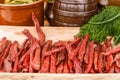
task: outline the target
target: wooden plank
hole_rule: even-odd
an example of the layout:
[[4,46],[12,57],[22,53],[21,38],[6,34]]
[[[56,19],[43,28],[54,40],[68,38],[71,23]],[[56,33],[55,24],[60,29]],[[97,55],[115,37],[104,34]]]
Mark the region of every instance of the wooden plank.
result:
[[120,80],[120,74],[47,74],[33,73],[0,73],[0,80]]

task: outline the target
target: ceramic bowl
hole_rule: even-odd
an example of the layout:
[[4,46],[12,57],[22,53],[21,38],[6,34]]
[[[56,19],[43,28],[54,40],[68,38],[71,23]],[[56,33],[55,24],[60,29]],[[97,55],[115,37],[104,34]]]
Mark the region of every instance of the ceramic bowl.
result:
[[33,26],[32,15],[31,17],[32,13],[33,12],[34,12],[36,17],[39,21],[40,25],[42,25],[43,27],[44,21],[44,0],[39,0],[35,2],[27,4],[12,5],[4,4],[3,5],[4,0],[2,0],[0,3],[0,25],[8,25],[23,26]]

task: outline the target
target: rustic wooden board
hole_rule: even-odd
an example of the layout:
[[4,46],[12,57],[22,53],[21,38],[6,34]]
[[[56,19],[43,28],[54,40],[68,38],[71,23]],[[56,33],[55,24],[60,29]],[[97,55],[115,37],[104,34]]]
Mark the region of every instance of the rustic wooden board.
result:
[[47,74],[33,73],[0,73],[0,80],[120,80],[120,74]]
[[[0,73],[0,80],[120,80],[120,74],[49,74],[33,73]],[[46,35],[47,39],[51,39],[55,41],[60,40],[72,40],[74,35],[78,33],[79,29],[78,27],[42,27],[42,28]],[[16,40],[20,42],[21,43],[23,42],[26,37],[22,34],[22,31],[25,29],[29,29],[32,34],[36,37],[37,37],[37,35],[34,27],[20,27],[16,26],[18,27],[8,26],[0,26],[0,39],[5,36],[10,40]]]
[[[79,31],[79,27],[65,27],[67,28],[63,27],[42,27],[42,29],[46,35],[46,39],[49,40],[57,41],[60,40],[72,40],[74,37],[78,32]],[[18,27],[14,26],[0,26],[0,39],[5,36],[10,40],[16,40],[20,42],[20,43],[24,41],[26,39],[25,34],[24,36],[22,32],[25,28],[26,29],[30,30],[31,34],[32,34],[36,37],[37,37],[37,33],[36,32],[35,27],[28,27],[24,26],[26,27],[22,27],[16,26]]]

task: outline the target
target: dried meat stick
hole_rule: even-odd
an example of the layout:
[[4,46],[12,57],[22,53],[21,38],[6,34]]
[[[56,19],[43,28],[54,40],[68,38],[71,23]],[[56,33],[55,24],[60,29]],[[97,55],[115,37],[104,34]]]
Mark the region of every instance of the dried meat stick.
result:
[[22,44],[18,53],[19,58],[21,58],[27,50],[29,45],[30,44],[28,39],[26,39]]
[[10,50],[8,56],[9,60],[13,62],[17,61],[16,60],[16,55],[18,55],[18,42],[16,41],[14,41],[10,48]]
[[120,73],[120,68],[115,65],[115,73]]
[[72,47],[70,44],[66,44],[66,48],[68,52],[68,56],[72,61],[75,55],[76,56],[78,54],[80,46],[81,46],[81,43],[78,43],[77,47],[74,49],[72,49]]
[[58,47],[65,46],[65,44],[71,44],[69,45],[73,46],[77,44],[78,46],[79,41],[80,43],[81,38],[78,38],[73,41],[59,41],[55,43],[55,46]]
[[67,41],[60,41],[60,40],[54,43],[55,48],[56,47],[60,47],[65,45],[65,43],[69,42]]
[[[66,46],[63,46],[58,48],[45,52],[45,56],[47,56],[52,55],[52,54],[60,51],[66,48],[64,47]],[[72,43],[71,44],[72,46]]]
[[[106,68],[107,73],[109,70],[110,72],[110,70],[112,66],[114,61],[113,56],[114,55],[108,55],[110,56],[106,56],[107,63]],[[112,46],[111,40],[113,39],[111,38],[107,40],[107,45],[106,52],[111,50]]]
[[105,52],[106,48],[106,44],[105,43],[102,45],[100,45],[100,48],[98,61],[98,71],[99,73],[103,73],[104,71],[103,72],[104,69],[104,64],[105,66],[104,62],[105,64],[104,59],[104,55],[101,54],[101,52]]
[[66,48],[68,52],[68,55],[69,59],[73,60],[73,59],[75,55],[75,53],[72,48],[70,44],[66,44]]
[[38,71],[42,73],[49,72],[50,61],[50,57],[48,56],[44,57],[45,52],[51,49],[52,43],[51,39],[50,41],[49,39],[43,47],[42,52],[42,64],[41,69],[42,70]]
[[67,65],[67,60],[64,61],[63,69],[63,73],[69,73],[68,64]]
[[30,58],[29,54],[27,57],[26,55],[24,60],[22,65],[20,62],[19,62],[21,58],[24,56],[22,55],[25,55],[25,54],[28,50],[30,47],[30,43],[28,39],[26,39],[22,44],[18,53],[18,63],[19,63],[18,66],[18,71],[21,71],[23,67],[28,67],[29,66],[29,62],[31,60],[29,60]]
[[33,55],[35,50],[34,48],[34,51],[30,52],[30,56],[29,69],[29,73],[33,73],[32,62],[33,64],[32,60],[33,62]]
[[110,68],[108,72],[107,70],[107,73],[114,73],[115,69],[115,65],[113,64]]
[[110,55],[115,54],[119,52],[120,52],[120,47],[116,47],[118,48],[111,49],[111,50],[106,52],[102,52],[102,54],[107,56]]
[[[107,56],[103,55],[103,72],[105,72],[105,67],[109,65],[105,64],[107,63]],[[107,49],[108,45],[107,47],[107,42],[104,42],[102,46],[102,52],[106,52],[108,48]]]
[[17,72],[18,70],[18,55],[16,55],[16,62],[15,60],[12,72]]
[[37,47],[38,46],[36,42],[30,45],[33,45],[31,46],[30,46],[29,50],[21,57],[19,61],[19,65],[21,65],[25,59],[27,55],[28,56],[31,52],[32,54]]
[[115,62],[117,67],[119,67],[120,69],[120,59]]
[[8,55],[11,44],[11,42],[7,40],[6,45],[5,51],[4,51],[0,61],[0,71],[2,68],[3,62],[4,60],[7,56]]
[[73,64],[72,60],[68,59],[68,65],[70,73],[73,73]]
[[[0,52],[2,52],[5,47],[6,40],[6,36],[5,38],[4,36],[0,42]],[[1,53],[0,55],[2,55]]]
[[48,55],[44,60],[42,66],[41,65],[41,70],[38,72],[42,73],[46,73],[49,72],[50,60],[49,62],[50,59]]
[[38,70],[40,69],[40,59],[41,47],[40,46],[36,48],[35,55],[33,59],[32,65],[33,69]]
[[[50,73],[56,73],[56,57],[57,59],[56,54],[55,52],[54,54],[50,56],[51,61],[50,59],[51,62],[50,63]],[[56,46],[51,47],[54,49],[55,47]]]
[[100,62],[98,62],[100,51],[100,45],[98,44],[95,49],[94,56],[94,67],[95,71],[98,71],[98,63]]
[[61,51],[57,53],[57,60],[56,65],[58,65],[61,61],[65,60],[65,58],[66,50],[64,49],[65,50],[61,50]]
[[120,73],[120,53],[117,53],[115,56],[113,64],[115,63],[115,71],[116,73]]
[[81,73],[82,72],[79,61],[77,60],[75,56],[76,56],[79,50],[80,46],[80,44],[77,46],[78,47],[73,50],[71,46],[72,45],[66,44],[66,48],[68,52],[68,55],[69,59],[73,60],[74,65],[75,69],[76,74],[77,73]]
[[[11,57],[14,62],[14,64],[12,72],[17,72],[18,68],[18,43],[19,42],[15,41],[12,43],[14,44],[13,49],[13,54],[11,54],[16,56]],[[15,58],[15,62],[14,60]]]
[[10,63],[8,59],[4,59],[4,70],[7,72],[11,72],[12,70],[12,66],[11,61]]
[[29,66],[30,58],[30,54],[26,56],[22,65],[23,65],[24,68],[28,68]]
[[[34,50],[30,52],[30,56],[29,69],[29,73],[33,73],[33,55],[37,47],[39,47],[39,45],[36,40],[35,44],[36,42],[36,48],[34,48]],[[31,46],[33,46],[32,44]]]
[[44,56],[49,56],[55,53],[65,49],[65,46],[61,46],[63,47],[56,48],[52,50],[45,52]]
[[114,61],[112,62],[114,62],[120,59],[120,53],[117,53],[115,56]]
[[63,66],[63,73],[69,73],[70,72],[68,66],[68,53],[65,52],[65,56],[64,54],[65,58]]
[[114,60],[113,61],[113,57],[114,56],[111,55],[107,56],[107,63],[106,67],[107,65],[106,71],[110,71],[108,70],[110,69],[112,65]]
[[78,44],[81,40],[81,37],[77,38],[72,42],[69,44],[72,46],[77,44],[78,46]]
[[87,64],[88,64],[89,59],[88,61],[89,55],[89,45],[87,43],[87,45],[84,57],[84,63]]
[[89,62],[87,66],[87,67],[84,72],[87,73],[89,73],[92,67],[93,63],[94,50],[94,41],[91,41],[90,44],[90,48],[89,46],[90,51],[89,56]]
[[33,14],[32,12],[32,19],[34,23],[36,30],[38,34],[38,36],[42,47],[45,43],[46,37],[41,28],[40,29],[40,25],[39,22],[35,16],[34,12]]
[[[52,40],[49,40],[45,43],[45,45],[43,46],[43,48],[42,48],[42,62],[43,62],[44,57],[46,57],[46,52],[49,52],[50,51],[50,48],[52,44]],[[48,54],[47,56],[49,56]],[[48,53],[49,54],[49,53]]]
[[82,68],[81,67],[82,65],[81,64],[75,56],[73,59],[73,60],[75,71],[75,73],[82,73]]
[[35,38],[33,36],[29,31],[30,30],[24,29],[23,33],[26,35],[31,42],[32,43],[36,42],[35,41]]
[[50,73],[56,73],[56,53],[52,55],[51,56],[51,60],[50,69]]
[[57,67],[57,73],[63,73],[63,62],[64,64],[63,60]]
[[0,60],[4,54],[4,50],[6,46],[6,41],[7,43],[6,37],[5,38],[4,36],[0,42]]
[[100,52],[98,62],[98,71],[99,73],[103,73],[103,56]]
[[90,70],[90,73],[93,73],[91,74],[96,73],[94,69],[93,68]]
[[106,42],[104,42],[101,46],[100,44],[101,48],[100,47],[101,50],[99,54],[98,65],[98,71],[99,73],[103,73],[105,70],[104,71],[106,64],[106,56],[105,56],[100,53],[105,52],[106,52],[106,48],[107,48]]
[[4,50],[6,45],[6,40],[7,42],[6,37],[3,37],[1,41],[0,42],[0,60],[4,54]]
[[57,47],[64,46],[65,44],[70,42],[71,47],[72,46],[78,44],[80,42],[81,38],[76,38],[75,40],[71,42],[72,41],[59,41],[55,43],[56,48]]
[[88,33],[83,40],[82,40],[80,49],[79,50],[78,58],[81,63],[83,62],[83,59],[85,52],[86,47],[89,37]]
[[[27,40],[25,43],[25,44],[23,43],[20,49],[20,51],[18,52],[18,57],[19,59],[18,59],[19,60],[18,69],[20,72],[23,67],[29,66],[30,57],[29,54],[27,56],[25,56],[24,60],[21,62],[22,57],[25,55],[26,52],[30,49],[30,42]],[[24,46],[23,46],[24,45]]]
[[79,42],[77,46],[73,51],[74,51],[74,56],[78,55],[80,47],[81,47],[81,42]]

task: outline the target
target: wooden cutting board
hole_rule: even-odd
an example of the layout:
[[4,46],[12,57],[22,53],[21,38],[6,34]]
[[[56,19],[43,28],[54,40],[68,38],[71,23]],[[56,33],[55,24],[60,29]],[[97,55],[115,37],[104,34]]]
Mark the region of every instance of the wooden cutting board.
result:
[[[0,80],[120,80],[120,74],[49,74],[33,73],[0,73]],[[42,28],[46,35],[47,40],[49,39],[54,41],[63,40],[72,40],[74,35],[76,35],[79,31],[79,27],[42,27]],[[16,40],[20,42],[18,43],[22,43],[26,37],[22,34],[22,32],[25,28],[26,29],[30,30],[31,33],[36,37],[37,37],[37,35],[34,27],[28,27],[24,26],[26,27],[6,26],[0,26],[0,39],[5,36],[8,38],[6,39],[13,40],[11,41]]]
[[[60,40],[72,40],[74,37],[79,31],[79,27],[42,27],[43,32],[45,33],[47,41],[48,40],[53,40],[54,42]],[[26,36],[21,32],[25,29],[28,29],[34,37],[37,37],[37,34],[34,26],[30,27],[24,26],[25,27],[21,26],[23,27],[16,26],[18,27],[14,26],[0,26],[0,39],[4,37],[4,36],[8,38],[6,39],[13,40],[11,41],[16,40],[20,43],[22,43],[26,38]]]

